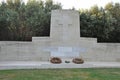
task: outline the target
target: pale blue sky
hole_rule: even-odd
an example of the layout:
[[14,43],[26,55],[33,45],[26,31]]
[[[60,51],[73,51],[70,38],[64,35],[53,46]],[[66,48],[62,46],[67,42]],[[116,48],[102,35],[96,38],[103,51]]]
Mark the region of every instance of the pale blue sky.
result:
[[[112,3],[119,2],[120,4],[120,0],[52,0],[55,2],[60,2],[62,5],[64,10],[65,9],[69,9],[73,7],[75,7],[77,9],[82,9],[80,8],[89,9],[91,6],[96,5],[104,7],[106,3],[107,4],[109,2],[114,2]],[[25,2],[28,0],[24,0]],[[2,0],[0,0],[0,1],[4,1]],[[44,1],[45,0],[43,0],[43,1]]]

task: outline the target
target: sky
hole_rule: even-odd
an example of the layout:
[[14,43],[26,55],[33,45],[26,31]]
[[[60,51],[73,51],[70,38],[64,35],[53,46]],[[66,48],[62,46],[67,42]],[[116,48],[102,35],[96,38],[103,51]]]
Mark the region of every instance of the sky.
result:
[[[65,9],[71,9],[73,6],[75,9],[79,9],[83,8],[84,9],[88,9],[92,6],[97,5],[100,7],[102,6],[103,7],[109,2],[114,2],[112,3],[119,2],[120,4],[120,0],[53,0],[55,3],[60,2],[62,5],[64,10]],[[28,0],[24,0],[25,2]],[[2,0],[0,0],[0,1],[4,1]],[[43,0],[43,1],[44,1],[45,0]]]
[[109,2],[115,2],[113,3],[118,2],[120,3],[120,0],[53,0],[56,2],[60,2],[63,6],[64,9],[68,9],[74,7],[77,9],[81,9],[81,8],[85,9],[89,9],[91,6],[98,5],[100,8],[102,6],[103,7]]

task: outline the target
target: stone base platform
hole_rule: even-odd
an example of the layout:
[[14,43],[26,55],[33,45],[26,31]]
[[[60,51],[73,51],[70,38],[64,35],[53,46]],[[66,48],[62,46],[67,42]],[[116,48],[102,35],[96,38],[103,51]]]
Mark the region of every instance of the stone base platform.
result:
[[36,62],[22,61],[8,62],[10,61],[6,62],[0,62],[0,70],[16,69],[54,69],[59,68],[57,69],[62,68],[120,68],[120,62],[85,62],[84,64],[80,64],[68,63],[54,64],[53,64],[49,62]]

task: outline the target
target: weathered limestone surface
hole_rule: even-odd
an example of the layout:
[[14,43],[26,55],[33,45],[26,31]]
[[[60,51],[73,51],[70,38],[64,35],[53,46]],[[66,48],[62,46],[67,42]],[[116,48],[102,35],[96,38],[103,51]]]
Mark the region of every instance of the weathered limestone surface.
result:
[[79,24],[80,26],[79,19],[79,12],[70,10],[53,10],[51,16],[51,26],[50,37],[34,37],[32,38],[32,42],[18,42],[12,41],[14,42],[8,41],[0,41],[0,61],[49,61],[50,57],[57,56],[63,58],[68,58],[72,59],[74,57],[82,57],[85,61],[89,61],[112,62],[120,62],[120,44],[118,43],[97,43],[97,39],[93,38],[86,38],[80,37],[80,29]]
[[48,61],[49,59],[50,53],[48,52],[43,51],[43,48],[45,47],[40,47],[40,46],[35,44],[31,42],[11,42],[1,41],[0,44],[0,61]]

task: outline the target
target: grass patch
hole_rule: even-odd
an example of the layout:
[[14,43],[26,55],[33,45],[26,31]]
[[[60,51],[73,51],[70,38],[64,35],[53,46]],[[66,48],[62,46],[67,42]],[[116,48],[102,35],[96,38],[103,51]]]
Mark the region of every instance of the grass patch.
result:
[[120,68],[99,68],[101,69],[97,68],[93,69],[91,68],[87,68],[89,69],[35,69],[31,70],[33,69],[29,70],[0,70],[0,80],[120,80]]

